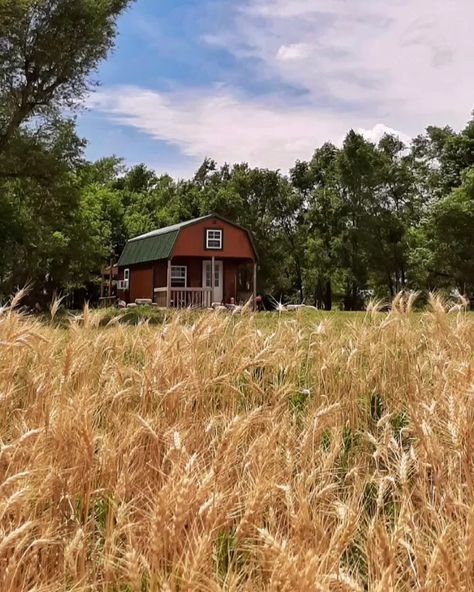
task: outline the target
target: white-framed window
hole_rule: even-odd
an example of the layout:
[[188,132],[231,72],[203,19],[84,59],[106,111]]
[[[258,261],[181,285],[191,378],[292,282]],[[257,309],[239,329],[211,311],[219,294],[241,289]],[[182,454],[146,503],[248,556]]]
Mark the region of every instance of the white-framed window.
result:
[[206,229],[206,249],[213,249],[222,250],[222,230],[218,229]]
[[130,276],[130,269],[126,268],[128,269],[124,269],[124,280],[127,281],[129,280]]
[[187,266],[175,265],[171,267],[171,287],[182,288],[187,288]]

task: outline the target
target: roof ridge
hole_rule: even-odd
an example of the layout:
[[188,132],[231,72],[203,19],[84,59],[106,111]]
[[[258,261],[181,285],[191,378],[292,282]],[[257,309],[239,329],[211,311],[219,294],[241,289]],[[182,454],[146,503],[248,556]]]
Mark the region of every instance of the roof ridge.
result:
[[173,232],[187,226],[211,217],[221,217],[216,214],[212,213],[189,220],[156,229],[140,235],[131,238],[128,242],[145,239],[145,238],[167,234],[170,232]]

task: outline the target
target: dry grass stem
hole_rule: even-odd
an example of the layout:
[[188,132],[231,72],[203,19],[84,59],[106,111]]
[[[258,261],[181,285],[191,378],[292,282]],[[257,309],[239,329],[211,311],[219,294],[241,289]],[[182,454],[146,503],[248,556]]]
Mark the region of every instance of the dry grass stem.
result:
[[52,306],[48,324],[22,315],[18,309],[22,294],[0,312],[0,592],[273,591],[277,592],[468,591],[474,590],[474,504],[473,471],[474,325],[463,301],[454,306],[433,295],[428,313],[412,313],[415,294],[397,296],[388,313],[379,312],[384,303],[372,302],[366,315],[346,320],[308,312],[274,316],[205,314],[171,316],[163,326],[126,326],[118,320],[100,328],[101,313],[85,308],[81,315],[61,325],[58,300]]

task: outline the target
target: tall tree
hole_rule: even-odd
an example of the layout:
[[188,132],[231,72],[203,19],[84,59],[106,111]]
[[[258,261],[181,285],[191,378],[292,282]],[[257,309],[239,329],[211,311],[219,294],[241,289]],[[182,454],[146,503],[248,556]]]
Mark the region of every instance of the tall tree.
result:
[[344,308],[350,310],[359,309],[363,300],[362,292],[368,288],[368,253],[371,247],[370,218],[373,213],[376,200],[376,192],[380,182],[380,157],[374,145],[359,134],[351,130],[346,138],[338,159],[338,167],[343,207],[346,219],[346,225],[344,241],[346,253],[344,259],[343,269],[345,280]]
[[6,294],[16,285],[22,285],[28,281],[36,281],[35,297],[49,297],[51,291],[63,284],[74,259],[73,253],[76,247],[72,238],[83,223],[80,183],[76,174],[82,165],[83,141],[75,134],[73,122],[63,119],[63,112],[77,107],[88,88],[92,86],[91,74],[113,46],[116,33],[116,20],[131,0],[0,0],[0,211],[8,220],[8,231],[0,233],[0,253],[4,261],[0,281],[0,293]]
[[402,142],[395,136],[386,135],[380,141],[377,147],[379,177],[370,211],[369,226],[368,265],[371,284],[381,297],[387,295],[392,297],[399,291],[407,287],[408,280],[407,257],[408,253],[407,236],[408,230],[419,223],[422,212],[423,200],[417,195],[415,178],[412,167],[413,159]]
[[439,287],[448,287],[455,288],[463,293],[471,295],[474,293],[474,167],[464,173],[462,184],[445,197],[437,202],[431,210],[424,226],[422,235],[418,236],[417,251],[418,258],[425,256],[425,266],[428,286],[432,288]]
[[344,228],[344,222],[337,166],[339,151],[334,145],[328,143],[316,150],[310,162],[297,162],[291,173],[291,179],[295,190],[299,192],[305,206],[305,217],[306,231],[300,239],[305,241],[303,273],[307,297],[311,297],[316,306],[330,310],[332,307],[334,284],[340,263],[341,249],[341,234]]
[[36,117],[48,117],[65,108],[74,108],[78,100],[82,98],[88,87],[90,75],[113,46],[116,33],[116,19],[131,1],[125,0],[0,0],[0,153],[4,152],[21,125]]
[[42,169],[43,176],[23,177],[0,181],[0,207],[10,215],[11,231],[0,234],[0,252],[3,259],[0,284],[4,293],[33,280],[36,284],[35,297],[39,298],[44,287],[46,297],[54,281],[52,271],[56,266],[55,257],[60,252],[59,244],[65,244],[61,237],[66,237],[71,233],[81,201],[80,188],[73,172],[75,166],[79,166],[83,144],[77,137],[71,124],[67,122],[57,122],[42,129],[42,133],[33,138],[27,138],[27,143],[31,148],[32,165]]

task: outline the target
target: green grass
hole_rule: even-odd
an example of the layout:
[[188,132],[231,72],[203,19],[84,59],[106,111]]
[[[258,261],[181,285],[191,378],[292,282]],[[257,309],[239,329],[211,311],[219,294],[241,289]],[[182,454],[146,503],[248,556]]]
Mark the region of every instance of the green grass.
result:
[[256,322],[259,328],[271,328],[283,321],[294,321],[303,326],[309,326],[313,325],[316,327],[321,323],[328,323],[337,328],[345,325],[351,321],[359,322],[364,320],[366,316],[366,312],[324,311],[319,311],[312,309],[301,309],[295,311],[279,312],[275,311],[269,312],[261,312],[256,315]]
[[[349,312],[336,310],[332,311],[320,311],[308,308],[291,311],[268,311],[256,313],[254,319],[256,328],[265,332],[275,330],[283,323],[294,323],[306,330],[323,333],[327,330],[339,332],[354,325],[365,322],[370,322],[368,315],[365,311]],[[231,316],[231,313],[219,311],[213,312],[198,310],[167,310],[145,305],[127,309],[109,308],[90,311],[95,315],[99,315],[98,326],[104,328],[112,326],[116,323],[124,325],[135,326],[144,323],[154,326],[162,325],[169,322],[178,315],[184,325],[196,323],[203,315],[213,314]],[[44,315],[40,318],[45,324],[67,328],[72,318],[82,316],[80,311],[71,312],[63,309],[58,311],[53,321],[48,315]],[[422,314],[414,311],[410,316],[414,319],[420,319]],[[236,321],[242,317],[238,314],[232,317]],[[382,317],[388,313],[376,313]]]

